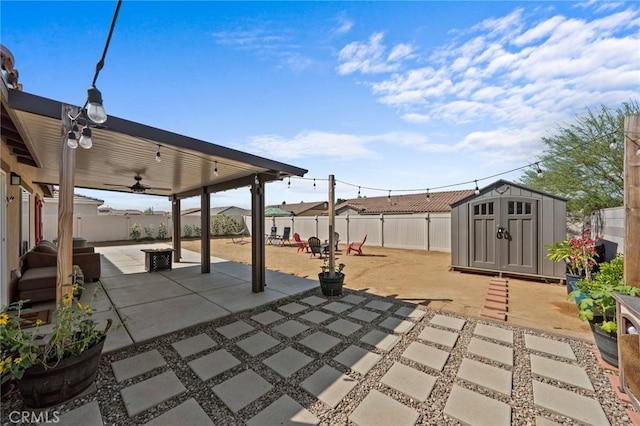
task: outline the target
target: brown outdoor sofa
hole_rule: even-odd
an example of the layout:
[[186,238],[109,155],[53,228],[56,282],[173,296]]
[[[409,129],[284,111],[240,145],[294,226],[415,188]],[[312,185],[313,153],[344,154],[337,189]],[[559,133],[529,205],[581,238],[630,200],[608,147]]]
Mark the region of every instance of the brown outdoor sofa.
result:
[[[21,276],[18,281],[17,290],[18,300],[30,300],[30,302],[42,302],[56,299],[57,250],[56,245],[44,239],[32,249],[21,257]],[[79,266],[83,273],[85,282],[99,280],[101,273],[100,254],[95,252],[93,247],[73,248],[73,264]]]

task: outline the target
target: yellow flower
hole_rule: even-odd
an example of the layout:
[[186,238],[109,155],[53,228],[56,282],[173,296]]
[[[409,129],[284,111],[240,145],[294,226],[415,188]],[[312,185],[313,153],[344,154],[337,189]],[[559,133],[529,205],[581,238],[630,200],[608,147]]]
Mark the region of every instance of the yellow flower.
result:
[[76,304],[78,308],[79,309],[83,309],[83,307],[81,303],[80,302],[76,302],[78,303]]
[[69,303],[73,300],[73,296],[72,293],[68,293],[64,295],[63,300],[65,303]]
[[4,372],[5,370],[5,365],[4,361],[0,361],[0,373]]
[[91,314],[92,313],[92,309],[91,306],[87,305],[84,306],[84,310],[87,314]]
[[4,361],[5,364],[11,364],[13,360],[11,357],[7,357]]
[[0,313],[0,325],[6,325],[8,321],[9,317],[6,313],[2,313],[1,315]]
[[72,287],[72,291],[74,292],[78,290],[79,287],[78,284],[74,284]]
[[35,323],[36,326],[40,326],[40,325],[44,324],[44,321],[40,319],[37,319]]
[[22,362],[22,358],[20,357],[17,358],[13,360],[14,364],[20,364]]

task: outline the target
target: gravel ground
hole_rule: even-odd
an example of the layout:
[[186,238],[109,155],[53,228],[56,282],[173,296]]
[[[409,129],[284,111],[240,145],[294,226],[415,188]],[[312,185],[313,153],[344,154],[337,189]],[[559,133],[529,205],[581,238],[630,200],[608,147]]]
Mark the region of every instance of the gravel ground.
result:
[[[567,425],[578,425],[575,421],[534,407],[529,352],[525,347],[524,333],[550,338],[570,344],[577,358],[574,364],[585,368],[594,387],[594,392],[540,377],[534,377],[539,381],[579,393],[598,400],[612,425],[629,425],[630,421],[624,411],[630,407],[616,397],[603,370],[595,359],[592,343],[492,321],[459,316],[448,312],[439,312],[420,305],[416,308],[426,311],[426,315],[416,322],[416,326],[389,352],[384,352],[357,341],[402,306],[416,307],[392,298],[383,298],[360,292],[344,292],[367,296],[368,301],[359,304],[358,309],[371,300],[391,301],[395,306],[370,323],[362,322],[346,316],[357,307],[336,315],[333,320],[310,328],[304,332],[290,339],[272,331],[273,326],[291,319],[298,319],[304,312],[293,315],[277,310],[277,307],[314,295],[321,296],[319,289],[303,294],[162,337],[149,342],[132,346],[103,356],[96,380],[97,392],[51,409],[63,413],[93,400],[98,401],[105,425],[140,425],[193,397],[216,425],[241,425],[286,393],[321,420],[322,425],[349,425],[348,417],[371,390],[375,389],[420,412],[418,424],[433,425],[456,425],[461,424],[442,413],[454,383],[508,404],[512,407],[512,425],[536,425],[536,415]],[[439,372],[402,358],[402,363],[438,378],[427,402],[417,401],[381,383],[381,378],[436,314],[440,314],[464,319],[466,323],[454,348],[439,347],[451,353],[443,371]],[[495,365],[513,371],[513,384],[511,397],[493,392],[455,377],[464,357],[491,364],[492,363],[466,352],[477,322],[504,328],[514,332],[514,364],[511,368],[500,364]],[[128,416],[120,394],[121,389],[168,370],[173,370],[188,391],[132,418]],[[272,390],[234,415],[212,391],[214,386],[247,369],[252,369],[274,386]],[[358,380],[359,384],[333,409],[318,400],[300,387],[300,383],[323,365],[327,365]],[[237,341],[246,338],[249,334],[229,340],[217,332],[215,328],[232,323],[239,319],[246,321],[258,331],[263,331],[282,343],[254,358],[236,346]],[[168,365],[117,384],[110,363],[157,348]],[[209,353],[223,348],[241,361],[240,365],[204,383],[193,372],[186,363]],[[312,362],[285,380],[260,362],[283,349],[283,344],[290,344],[297,350],[313,358]],[[332,359],[355,341],[360,346],[384,356],[364,377]],[[171,343],[205,332],[220,345],[182,360],[172,347]],[[341,338],[343,342],[321,356],[296,342],[320,329],[325,333]],[[347,338],[323,327],[337,318],[344,318],[363,326]],[[2,425],[16,424],[8,421],[8,412],[23,409],[19,393],[15,392],[2,399]],[[285,317],[277,322],[265,326],[251,319],[252,315],[272,309]]]

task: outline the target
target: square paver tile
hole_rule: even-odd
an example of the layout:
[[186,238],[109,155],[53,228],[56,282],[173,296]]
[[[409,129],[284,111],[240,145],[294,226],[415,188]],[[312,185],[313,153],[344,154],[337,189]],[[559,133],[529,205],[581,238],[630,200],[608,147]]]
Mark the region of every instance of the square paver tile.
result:
[[378,300],[374,300],[365,305],[366,308],[382,311],[386,311],[395,306],[391,303]]
[[117,382],[120,382],[153,370],[160,367],[168,365],[157,349],[152,350],[118,361],[112,363],[112,368]]
[[124,404],[127,410],[128,415],[132,417],[184,392],[187,390],[180,381],[173,371],[168,371],[125,388],[120,391]]
[[241,362],[224,349],[222,349],[193,360],[188,363],[189,366],[202,381],[208,380],[228,370],[241,364]]
[[415,425],[419,417],[419,413],[413,409],[376,390],[372,390],[358,406],[349,417],[349,421],[354,424],[359,426],[378,425],[411,426]]
[[437,325],[443,327],[452,329],[460,331],[463,328],[466,321],[462,319],[447,316],[443,315],[437,314],[430,320],[430,324]]
[[278,309],[288,313],[291,314],[296,314],[307,309],[308,307],[295,302],[293,302],[286,305],[280,306]]
[[449,356],[449,352],[441,350],[431,346],[426,345],[416,342],[412,342],[407,348],[402,355],[402,357],[413,361],[441,372],[447,361]]
[[417,338],[441,345],[452,349],[455,345],[460,334],[449,331],[442,330],[426,326]]
[[300,302],[313,306],[317,306],[327,302],[327,299],[322,298],[317,296],[310,296],[300,300]]
[[318,331],[302,339],[299,343],[321,354],[325,353],[341,342],[341,339],[334,337],[322,332]]
[[349,294],[340,299],[340,301],[356,305],[359,304],[365,300],[366,300],[366,297]]
[[568,343],[558,341],[546,338],[525,334],[525,345],[527,349],[552,355],[575,361],[577,359],[573,351]]
[[334,409],[340,402],[358,383],[357,381],[347,375],[343,374],[329,366],[325,365],[300,384],[301,387],[314,396]]
[[318,425],[320,421],[318,418],[289,396],[285,394],[277,400],[248,421],[247,426],[281,425],[286,426]]
[[288,347],[264,360],[263,363],[283,377],[287,378],[313,361],[313,358],[306,355],[290,347]]
[[533,374],[569,384],[588,390],[593,391],[594,389],[592,384],[584,368],[566,363],[531,354],[531,370]]
[[314,323],[319,324],[333,317],[332,315],[320,311],[314,310],[300,316],[300,318]]
[[356,372],[365,375],[382,357],[379,355],[354,345],[351,345],[333,359],[334,360]]
[[444,409],[445,414],[465,424],[477,426],[511,426],[511,407],[507,404],[461,387],[454,384]]
[[419,320],[420,319],[426,315],[426,311],[408,307],[402,307],[400,308],[394,312],[394,316],[395,315],[415,320]]
[[204,333],[185,339],[172,343],[172,347],[177,351],[181,358],[183,359],[195,354],[214,347],[218,345],[211,337]]
[[380,314],[364,309],[359,309],[355,311],[348,314],[348,317],[356,319],[365,322],[370,322],[374,320],[380,316]]
[[268,325],[277,321],[285,317],[273,311],[266,311],[259,314],[252,316],[251,319],[263,325]]
[[145,424],[145,426],[164,426],[185,425],[214,426],[213,422],[194,398],[191,398],[186,401]]
[[242,349],[250,355],[254,357],[278,345],[280,342],[264,332],[260,332],[238,342],[237,341],[237,346]]
[[294,320],[290,320],[277,326],[273,327],[273,330],[285,336],[290,338],[296,335],[301,333],[310,327],[306,325]]
[[322,307],[322,309],[337,313],[341,313],[353,307],[349,304],[337,302],[332,302]]
[[513,366],[513,348],[486,341],[473,337],[470,342],[467,348],[468,353],[471,353],[490,360],[496,361],[509,366]]
[[214,392],[225,404],[230,409],[235,413],[262,396],[271,390],[273,386],[254,371],[249,369],[213,387]]
[[474,330],[474,334],[480,336],[499,341],[512,345],[514,337],[513,335],[513,331],[493,326],[477,323]]
[[534,380],[533,381],[533,388],[534,402],[535,406],[548,410],[554,413],[569,417],[580,422],[591,425],[608,425],[610,424],[601,406],[597,400],[587,397]]
[[[85,404],[59,416],[58,421],[54,422],[57,424],[69,426],[102,426],[104,425],[98,402],[95,400]],[[17,420],[11,423],[17,423]],[[45,424],[47,424],[45,417]],[[49,419],[53,421],[53,418]]]
[[510,396],[512,388],[512,372],[480,362],[464,358],[456,376],[486,389],[492,390]]
[[255,330],[255,328],[247,323],[241,320],[232,323],[221,327],[216,328],[216,331],[223,335],[228,339],[232,339]]
[[386,385],[406,395],[419,401],[426,401],[435,385],[437,379],[433,376],[410,367],[398,362],[396,362],[385,374],[380,381]]
[[372,330],[360,339],[361,342],[368,344],[377,348],[383,351],[389,351],[400,341],[400,337],[394,335],[390,333],[386,333],[378,330]]
[[326,328],[335,332],[343,335],[348,336],[359,330],[363,326],[343,319],[339,319],[327,325]]
[[397,334],[405,334],[409,332],[415,325],[415,323],[406,320],[402,320],[394,317],[389,317],[380,323],[379,326],[383,328],[388,329],[392,331]]

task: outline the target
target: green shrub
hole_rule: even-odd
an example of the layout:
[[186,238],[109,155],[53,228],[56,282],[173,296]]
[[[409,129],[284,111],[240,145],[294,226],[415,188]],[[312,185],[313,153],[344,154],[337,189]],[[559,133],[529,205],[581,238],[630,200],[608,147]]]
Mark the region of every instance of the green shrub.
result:
[[148,226],[150,227],[144,227],[145,237],[145,239],[149,240],[153,240],[154,236],[154,230],[153,225]]
[[235,233],[239,232],[242,228],[240,223],[234,218],[230,216],[224,214],[220,214],[212,217],[211,222],[211,234],[217,236],[229,235]]
[[138,222],[134,222],[131,226],[130,234],[130,238],[134,240],[139,241],[141,238],[141,224]]
[[191,238],[193,235],[193,228],[189,225],[184,225],[183,230],[183,237],[187,238]]
[[163,223],[161,223],[158,228],[157,237],[159,239],[167,239],[168,237],[168,231],[166,225]]

